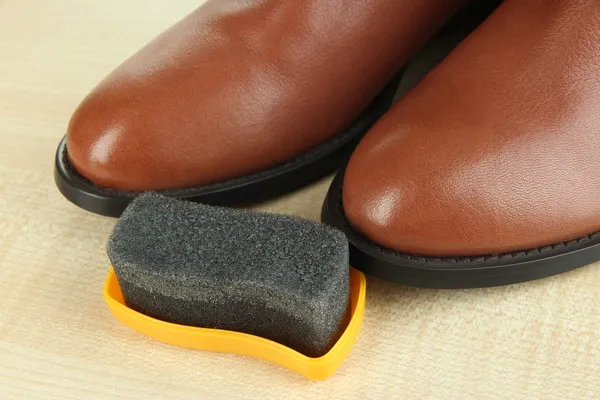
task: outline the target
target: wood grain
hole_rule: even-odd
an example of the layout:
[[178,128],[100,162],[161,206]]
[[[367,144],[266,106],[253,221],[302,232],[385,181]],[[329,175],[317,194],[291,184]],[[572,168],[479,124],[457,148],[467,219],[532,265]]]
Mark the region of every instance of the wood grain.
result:
[[[314,383],[268,363],[242,357],[193,351],[168,346],[144,337],[114,321],[102,301],[101,286],[109,265],[103,247],[114,220],[87,213],[71,205],[56,191],[52,176],[54,150],[77,103],[101,78],[143,44],[198,5],[199,1],[119,0],[0,0],[0,399],[272,399],[370,399],[393,398],[422,399],[600,399],[600,269],[594,265],[555,278],[502,288],[456,291],[417,290],[369,279],[367,316],[359,342],[341,369],[327,381]],[[308,188],[263,205],[259,209],[317,218],[329,178]]]

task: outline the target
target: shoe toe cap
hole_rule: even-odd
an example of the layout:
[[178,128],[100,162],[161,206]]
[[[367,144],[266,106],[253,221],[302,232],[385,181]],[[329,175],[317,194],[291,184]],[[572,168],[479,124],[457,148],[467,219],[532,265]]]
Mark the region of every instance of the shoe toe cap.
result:
[[126,115],[125,108],[120,106],[118,102],[111,102],[110,97],[99,93],[92,93],[78,108],[72,117],[68,129],[66,139],[69,158],[76,170],[87,179],[100,186],[110,188],[121,188],[129,190],[139,190],[150,189],[144,185],[144,179],[140,174],[144,169],[141,165],[140,155],[144,153],[138,150],[145,146],[135,131],[140,128]]
[[453,146],[452,137],[418,131],[408,135],[403,132],[387,132],[376,128],[360,144],[350,160],[344,176],[342,196],[344,211],[349,222],[356,230],[378,245],[397,252],[435,257],[452,257],[475,256],[514,252],[552,245],[583,237],[600,229],[596,179],[579,170],[565,170],[557,168],[553,153],[542,149],[533,155],[527,146],[498,149],[498,153],[478,151],[477,146]]

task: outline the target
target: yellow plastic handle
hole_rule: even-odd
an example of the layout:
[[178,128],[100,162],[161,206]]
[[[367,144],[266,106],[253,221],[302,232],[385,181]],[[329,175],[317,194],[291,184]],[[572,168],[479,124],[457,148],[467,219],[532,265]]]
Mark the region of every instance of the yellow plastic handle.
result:
[[322,380],[333,374],[345,359],[358,338],[364,317],[366,294],[366,279],[362,273],[352,268],[350,272],[351,318],[347,328],[338,341],[329,352],[322,356],[317,358],[308,357],[286,346],[264,338],[232,331],[187,326],[170,323],[152,318],[127,307],[123,298],[118,281],[113,269],[111,268],[106,279],[103,291],[104,298],[111,312],[119,321],[143,334],[168,344],[189,348],[210,351],[231,353],[259,358],[275,363],[298,373],[312,380]]

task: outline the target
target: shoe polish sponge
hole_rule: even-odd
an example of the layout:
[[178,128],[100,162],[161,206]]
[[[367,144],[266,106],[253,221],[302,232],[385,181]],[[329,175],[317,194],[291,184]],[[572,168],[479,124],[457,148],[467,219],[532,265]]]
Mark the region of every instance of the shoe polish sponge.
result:
[[246,333],[275,341],[310,357],[320,357],[334,345],[349,323],[350,287],[348,243],[343,233],[325,225],[296,217],[215,207],[177,200],[149,193],[136,199],[122,215],[109,239],[108,252],[126,304],[131,309],[156,319],[181,325],[225,330]]

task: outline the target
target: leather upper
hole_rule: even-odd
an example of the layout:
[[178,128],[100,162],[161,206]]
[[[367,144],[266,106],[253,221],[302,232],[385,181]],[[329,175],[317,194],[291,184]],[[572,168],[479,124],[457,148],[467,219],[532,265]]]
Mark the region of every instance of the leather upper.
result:
[[129,190],[151,190],[195,186],[243,175],[276,165],[330,138],[357,118],[402,65],[466,0],[380,0],[358,1],[326,0],[210,0],[133,56],[102,82],[83,102],[73,116],[67,134],[67,146],[71,162],[81,174],[100,186]]
[[365,136],[352,157],[346,170],[343,189],[344,210],[350,223],[371,240],[387,248],[407,253],[435,256],[471,256],[525,250],[581,237],[600,230],[600,73],[600,2],[596,0],[505,0],[495,13],[405,97]]

